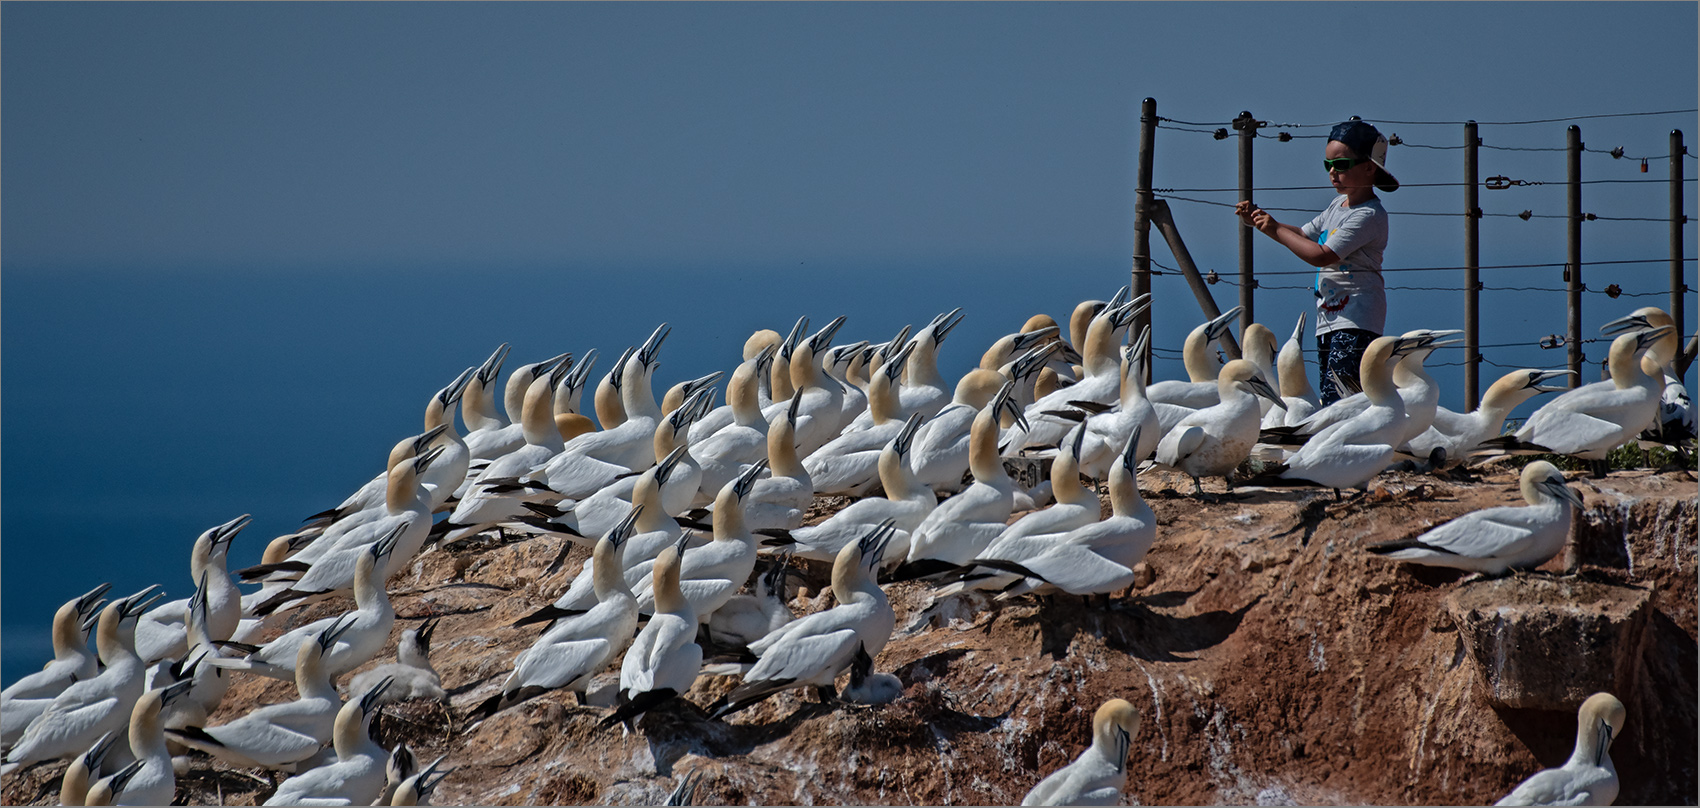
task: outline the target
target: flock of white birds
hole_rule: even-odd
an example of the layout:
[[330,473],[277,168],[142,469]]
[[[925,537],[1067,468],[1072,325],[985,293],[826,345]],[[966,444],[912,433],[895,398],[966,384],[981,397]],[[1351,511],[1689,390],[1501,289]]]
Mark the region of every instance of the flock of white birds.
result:
[[[872,666],[894,631],[895,615],[881,584],[926,578],[939,599],[978,589],[1002,599],[1049,593],[1105,596],[1128,588],[1157,531],[1136,479],[1148,462],[1199,478],[1232,475],[1250,458],[1264,467],[1248,484],[1359,488],[1401,458],[1428,469],[1506,454],[1543,452],[1596,460],[1630,440],[1689,447],[1694,426],[1673,369],[1679,337],[1665,312],[1648,307],[1611,323],[1610,379],[1564,391],[1503,437],[1506,414],[1565,373],[1526,368],[1503,375],[1471,413],[1446,411],[1423,361],[1454,332],[1420,330],[1373,340],[1361,360],[1361,389],[1324,408],[1305,374],[1303,315],[1286,344],[1256,323],[1239,335],[1244,357],[1221,362],[1212,349],[1239,310],[1198,326],[1183,345],[1188,379],[1145,384],[1149,329],[1127,344],[1129,326],[1148,299],[1082,302],[1063,329],[1043,314],[995,342],[953,388],[938,372],[937,350],[961,318],[959,309],[881,343],[831,346],[844,317],[809,335],[805,317],[789,331],[752,334],[716,408],[717,372],[673,387],[658,404],[651,383],[668,327],[618,357],[593,391],[594,421],[581,406],[596,352],[519,365],[498,389],[507,345],[429,398],[422,433],[396,443],[384,472],[299,532],[271,540],[260,565],[236,573],[259,590],[243,594],[226,566],[227,550],[248,516],[205,531],[191,549],[192,598],[162,603],[156,586],[107,603],[105,584],[62,606],[53,622],[54,661],[4,690],[5,770],[65,759],[64,804],[170,804],[185,749],[200,750],[232,765],[290,772],[266,804],[422,804],[449,769],[379,747],[368,724],[384,702],[445,696],[428,656],[434,621],[401,633],[397,660],[353,677],[344,702],[336,681],[378,656],[396,622],[384,582],[424,549],[496,530],[552,537],[564,548],[589,547],[592,558],[556,601],[519,622],[543,626],[533,645],[518,652],[501,690],[469,712],[474,722],[552,690],[584,694],[593,676],[617,667],[620,692],[604,724],[626,723],[687,692],[701,675],[742,677],[708,712],[722,718],[788,689],[814,687],[823,699],[878,705],[901,697],[902,683]],[[1368,548],[1393,559],[1497,574],[1537,566],[1562,550],[1579,497],[1551,463],[1535,461],[1521,473],[1526,506],[1475,511],[1415,538]],[[1618,792],[1608,748],[1625,723],[1625,706],[1606,693],[1582,705],[1575,753],[1565,766],[1531,776],[1503,804],[1608,804]],[[1116,804],[1141,713],[1116,698],[1096,710],[1091,747],[1032,787],[1025,804]],[[236,671],[295,682],[299,698],[208,725]],[[831,561],[832,607],[796,616],[783,596],[790,558]],[[278,635],[275,626],[288,609],[351,592],[354,608]],[[1018,456],[1049,458],[1050,479],[1018,483],[1003,459]],[[822,522],[803,525],[811,501],[828,493],[857,499]],[[1097,487],[1107,486],[1110,508],[1104,516]]]

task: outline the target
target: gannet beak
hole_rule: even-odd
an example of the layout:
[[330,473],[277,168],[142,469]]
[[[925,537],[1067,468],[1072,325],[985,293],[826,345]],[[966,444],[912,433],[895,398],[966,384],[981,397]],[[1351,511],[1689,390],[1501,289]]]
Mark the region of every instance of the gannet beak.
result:
[[1556,497],[1568,501],[1579,509],[1587,510],[1581,497],[1574,489],[1569,488],[1561,474],[1545,478],[1540,482],[1541,486]]
[[1151,303],[1151,297],[1148,293],[1128,302],[1118,309],[1118,313],[1114,315],[1113,323],[1118,328],[1123,327],[1132,322],[1135,318],[1149,310]]
[[1006,381],[992,402],[992,412],[994,419],[999,418],[1005,410],[1011,414],[1015,424],[1025,430],[1030,428],[1024,413],[1018,404],[1012,397],[1014,381]]
[[551,388],[555,388],[561,385],[565,378],[569,376],[574,366],[573,360],[570,353],[565,355],[565,359],[555,366],[549,375],[549,384]]
[[887,359],[881,367],[881,372],[885,374],[887,378],[896,384],[908,360],[917,346],[916,342],[910,341],[897,354]]
[[152,584],[140,591],[119,601],[120,615],[121,619],[136,616],[147,610],[154,602],[165,597],[166,592],[160,591],[156,592],[160,586],[156,584]]
[[1641,331],[1637,336],[1637,349],[1644,348],[1655,342],[1673,330],[1673,326],[1662,326],[1654,327]]
[[624,368],[636,352],[634,348],[628,346],[622,353],[610,371],[607,377],[612,388],[617,392],[621,390],[623,385]]
[[244,514],[215,528],[212,540],[214,546],[230,544],[234,539],[251,521],[251,514]]
[[1599,331],[1604,334],[1619,334],[1641,329],[1653,327],[1645,316],[1637,314],[1631,314],[1608,322],[1599,327]]
[[864,565],[870,568],[877,566],[880,562],[885,545],[890,539],[894,531],[894,520],[888,518],[875,526],[858,541],[858,549],[862,556],[862,561]]
[[423,621],[419,627],[415,629],[415,638],[422,652],[428,652],[430,642],[439,621],[438,617],[432,616]]
[[804,391],[800,389],[795,391],[790,401],[787,411],[787,420],[795,427],[800,408],[801,397]]
[[796,346],[802,341],[802,335],[808,327],[808,316],[802,316],[797,322],[786,338],[780,345],[778,356],[788,361],[792,355]]
[[459,401],[468,385],[477,372],[477,368],[468,368],[455,378],[453,382],[438,393],[438,400],[446,408]]
[[808,341],[812,352],[818,355],[824,352],[831,342],[836,333],[846,320],[846,316],[837,316],[812,337]]
[[104,594],[111,589],[111,583],[104,583],[78,598],[75,607],[80,617],[85,618],[98,611],[100,605],[105,602],[103,598]]
[[1059,341],[1051,341],[1032,349],[1014,362],[1011,366],[1009,377],[1013,380],[1021,380],[1043,368],[1051,356],[1066,347]]
[[569,389],[578,389],[582,388],[596,360],[597,352],[594,348],[587,351],[584,356],[574,367],[565,380]]
[[958,307],[940,318],[933,326],[932,334],[935,345],[941,343],[956,326],[960,324],[964,316],[960,313],[962,309]]
[[1288,407],[1280,397],[1261,376],[1255,376],[1245,381],[1255,395],[1265,398],[1284,410]]
[[1142,426],[1135,426],[1122,453],[1121,461],[1124,468],[1130,475],[1136,478],[1137,465],[1140,458],[1136,457]]
[[445,423],[426,431],[415,438],[412,445],[415,455],[417,456],[426,451],[426,447],[439,436],[447,430],[449,424]]
[[710,401],[715,394],[715,390],[711,389],[700,389],[690,395],[690,397],[668,416],[668,421],[675,434],[686,431],[694,420],[706,411],[705,404]]
[[1099,311],[1110,309],[1120,305],[1125,301],[1130,289],[1127,285],[1122,285],[1116,292],[1105,306]]
[[665,483],[688,450],[688,446],[678,446],[665,457],[655,470],[655,478],[658,484]]
[[1223,333],[1227,331],[1243,309],[1243,306],[1236,306],[1206,323],[1205,330],[1206,340],[1218,340]]
[[364,716],[370,716],[376,709],[377,703],[382,696],[391,686],[393,682],[393,677],[386,676],[362,696],[359,703]]
[[1295,342],[1302,344],[1303,337],[1306,324],[1307,312],[1300,311],[1296,326],[1290,339]]
[[690,541],[695,535],[692,531],[684,530],[681,534],[680,538],[675,542],[674,546],[678,554],[682,558]]
[[606,537],[611,544],[617,547],[623,544],[630,536],[636,522],[645,508],[642,504],[636,504],[623,520],[610,530]]
[[1563,370],[1546,370],[1531,372],[1526,387],[1541,392],[1560,392],[1570,389],[1568,385],[1562,386],[1543,386],[1541,382],[1551,379],[1566,376],[1573,376],[1577,373],[1572,370],[1567,369]]
[[373,556],[375,562],[380,562],[393,553],[401,532],[405,529],[406,524],[399,524],[372,545],[368,552]]
[[661,323],[640,349],[638,355],[643,365],[647,368],[653,369],[656,365],[656,356],[660,346],[670,332],[670,326],[666,323]]
[[1087,418],[1082,420],[1073,430],[1074,436],[1070,450],[1074,459],[1078,462],[1081,456],[1081,452],[1084,436],[1086,432],[1086,421],[1090,420],[1090,413],[1088,413]]
[[1054,325],[1044,327],[1031,332],[1014,335],[1011,351],[1020,354],[1041,343],[1050,341],[1059,331],[1059,327]]
[[912,414],[902,429],[892,442],[892,447],[900,457],[909,453],[913,439],[925,417],[923,412],[917,412]]
[[436,459],[442,455],[444,451],[444,447],[436,447],[415,458],[413,468],[416,474],[423,473]]
[[533,365],[530,370],[532,381],[549,374],[563,361],[570,362],[571,356],[570,352],[561,354]]
[[499,376],[503,365],[510,349],[509,343],[503,342],[478,369],[476,374],[481,383],[487,386],[494,382]]
[[188,693],[194,683],[193,678],[178,681],[161,689],[161,706],[166,705]]
[[734,494],[741,499],[747,497],[762,472],[767,470],[769,462],[767,458],[762,458],[743,471],[734,482]]
[[351,615],[345,614],[320,632],[316,639],[316,643],[321,649],[321,654],[328,653],[341,636],[353,626],[355,618]]

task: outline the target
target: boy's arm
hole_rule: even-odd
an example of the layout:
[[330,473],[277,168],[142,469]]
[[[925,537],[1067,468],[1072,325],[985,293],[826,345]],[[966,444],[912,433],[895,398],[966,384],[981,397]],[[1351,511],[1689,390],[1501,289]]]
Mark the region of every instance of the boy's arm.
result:
[[1324,267],[1339,263],[1339,258],[1332,249],[1311,239],[1298,227],[1276,221],[1273,216],[1248,202],[1240,202],[1235,209],[1246,224],[1264,233],[1293,252],[1296,256],[1315,267]]

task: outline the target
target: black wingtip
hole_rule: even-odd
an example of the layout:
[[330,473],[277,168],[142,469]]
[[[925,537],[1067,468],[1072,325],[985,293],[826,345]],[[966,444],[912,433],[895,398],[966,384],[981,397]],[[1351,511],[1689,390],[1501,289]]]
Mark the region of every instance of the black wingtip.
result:
[[1406,549],[1417,549],[1451,555],[1459,555],[1454,552],[1445,548],[1427,544],[1415,539],[1405,539],[1371,544],[1366,547],[1367,551],[1381,555],[1386,555]]
[[226,746],[215,737],[205,732],[202,727],[190,725],[179,728],[167,728],[163,731],[168,735],[175,735],[201,743],[221,747]]
[[538,623],[552,621],[584,614],[587,610],[560,609],[551,604],[541,608],[531,614],[521,618],[513,623],[510,627],[517,628]]
[[938,559],[927,558],[905,563],[894,569],[891,573],[880,580],[881,584],[897,583],[945,573],[957,569],[960,565]]
[[598,722],[600,728],[609,728],[617,724],[626,723],[677,696],[677,691],[671,688],[664,688],[656,690],[644,692],[629,700],[624,700],[613,713]]

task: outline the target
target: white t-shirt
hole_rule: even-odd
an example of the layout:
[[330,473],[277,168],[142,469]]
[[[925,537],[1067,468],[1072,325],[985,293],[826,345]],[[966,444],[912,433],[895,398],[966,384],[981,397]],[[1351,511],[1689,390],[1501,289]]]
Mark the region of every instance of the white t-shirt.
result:
[[1379,199],[1373,196],[1359,205],[1349,207],[1345,194],[1333,200],[1323,212],[1301,228],[1304,235],[1331,249],[1340,258],[1340,262],[1319,270],[1315,287],[1317,318],[1315,333],[1319,335],[1342,329],[1353,328],[1383,334],[1385,325],[1386,303],[1383,278],[1381,272],[1383,256],[1388,240],[1388,216]]

